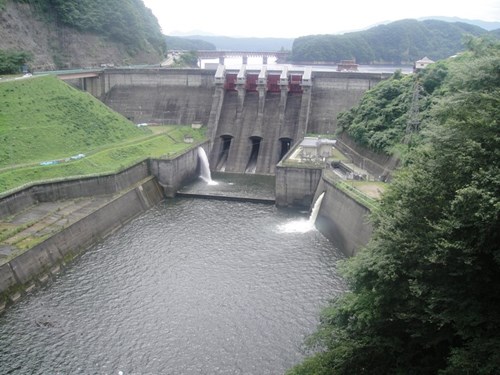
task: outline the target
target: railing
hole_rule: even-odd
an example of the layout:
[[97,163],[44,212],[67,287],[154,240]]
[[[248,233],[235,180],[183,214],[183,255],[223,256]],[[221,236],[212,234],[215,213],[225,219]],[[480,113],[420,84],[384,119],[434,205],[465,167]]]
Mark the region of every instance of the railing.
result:
[[326,180],[336,187],[367,208],[372,211],[378,207],[378,201],[368,196],[364,193],[353,186],[347,183],[334,173],[330,171],[325,170],[323,176],[325,180]]

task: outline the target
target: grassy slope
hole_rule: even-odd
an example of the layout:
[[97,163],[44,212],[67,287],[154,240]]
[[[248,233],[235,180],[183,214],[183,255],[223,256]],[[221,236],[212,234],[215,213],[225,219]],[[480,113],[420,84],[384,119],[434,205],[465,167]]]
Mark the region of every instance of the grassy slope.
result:
[[[149,157],[164,157],[171,156],[193,146],[183,142],[187,133],[194,138],[195,144],[204,140],[204,130],[194,130],[187,126],[168,126],[156,128],[155,135],[149,128],[139,128],[122,116],[114,112],[93,97],[77,90],[54,77],[37,78],[0,83],[0,194],[31,182],[85,175],[115,172]],[[87,155],[82,159],[62,162],[55,165],[41,166],[39,162],[65,159],[80,153]]]
[[79,91],[52,76],[41,77],[0,83],[0,142],[3,146],[0,150],[0,167],[64,158],[80,153],[86,153],[97,147],[142,136],[145,130],[136,127],[124,117],[112,111],[90,95]]

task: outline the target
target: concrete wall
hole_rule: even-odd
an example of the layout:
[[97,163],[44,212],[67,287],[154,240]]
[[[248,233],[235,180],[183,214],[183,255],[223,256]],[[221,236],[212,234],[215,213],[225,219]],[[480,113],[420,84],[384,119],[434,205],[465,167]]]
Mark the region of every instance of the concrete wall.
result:
[[106,93],[115,86],[148,86],[152,87],[157,86],[184,87],[214,87],[214,72],[209,70],[199,69],[159,69],[106,69],[104,75],[105,89]]
[[310,208],[317,189],[318,183],[320,182],[322,173],[322,168],[302,168],[284,167],[278,164],[276,168],[276,185],[275,190],[277,207],[284,207],[304,209],[304,208],[309,209]]
[[58,267],[67,259],[72,258],[86,248],[109,234],[136,216],[163,200],[163,194],[154,177],[149,177],[125,191],[121,195],[79,221],[34,247],[26,252],[0,267],[0,298],[0,305],[10,294],[11,298],[19,293],[19,289],[36,284],[50,273],[57,271]]
[[110,175],[94,177],[88,177],[65,181],[37,184],[9,195],[0,200],[0,216],[8,216],[16,213],[38,202],[53,202],[53,201],[98,195],[111,194],[117,192],[130,186],[147,177],[149,174],[147,162],[141,162],[119,173]]
[[361,98],[365,92],[373,87],[382,80],[388,78],[389,74],[371,73],[324,72],[315,72],[313,76],[313,82],[310,114],[308,122],[307,133],[334,134],[337,128],[337,117],[340,112],[345,111],[358,104]]
[[[150,168],[151,172],[157,179],[159,183],[163,188],[164,192],[167,197],[174,197],[178,189],[187,182],[196,178],[199,176],[199,161],[197,147],[183,154],[170,160],[158,159],[154,159],[150,161]],[[206,143],[200,147],[204,147],[207,152],[208,143]]]
[[[220,166],[221,136],[233,136],[225,167],[227,172],[244,173],[248,163],[252,147],[249,137],[254,136],[263,137],[256,166],[256,173],[265,174],[274,174],[279,155],[280,138],[288,138],[295,142],[299,141],[306,133],[334,134],[337,126],[337,115],[357,104],[366,90],[370,89],[383,79],[387,78],[389,74],[371,73],[322,72],[312,71],[312,87],[305,87],[302,94],[281,95],[287,100],[281,100],[277,94],[266,93],[263,87],[264,95],[246,91],[245,86],[237,87],[238,92],[221,93],[222,85],[216,86],[213,71],[201,69],[106,69],[102,76],[103,92],[101,98],[107,105],[136,123],[190,124],[196,121],[207,126],[211,144],[208,151],[211,166]],[[94,90],[95,83],[90,89]]]
[[324,169],[284,167],[279,164],[276,169],[276,206],[286,208],[312,209],[313,204],[321,193],[325,192],[316,223],[317,228],[339,249],[348,256],[354,255],[359,249],[367,244],[372,234],[372,227],[368,220],[370,210],[334,186],[330,179],[325,179],[325,174],[332,172]]
[[136,123],[189,124],[198,121],[208,125],[215,88],[214,83],[213,71],[194,69],[159,69],[109,69],[104,72],[101,78],[104,86],[101,98],[105,104]]
[[337,188],[333,184],[322,178],[322,189],[325,193],[319,212],[316,225],[322,234],[326,236],[329,240],[347,256],[351,256],[355,255],[357,251],[368,243],[372,235],[373,228],[369,220],[370,210],[366,207],[359,203]]
[[126,117],[135,123],[148,123],[189,125],[196,121],[200,122],[205,126],[208,124],[213,101],[214,88],[204,87],[171,86],[163,85],[146,86],[144,85],[122,85],[116,85],[108,92],[103,101],[108,106]]
[[[30,288],[57,271],[62,264],[138,215],[163,200],[165,196],[173,197],[178,189],[189,180],[199,177],[199,160],[197,146],[183,154],[170,160],[152,160],[140,163],[116,175],[85,178],[69,181],[40,184],[12,194],[0,200],[0,215],[10,215],[38,202],[54,201],[86,196],[114,194],[121,191],[120,195],[92,213],[7,263],[0,266],[0,312],[6,304],[17,299],[23,289]],[[208,142],[201,147],[208,148]]]

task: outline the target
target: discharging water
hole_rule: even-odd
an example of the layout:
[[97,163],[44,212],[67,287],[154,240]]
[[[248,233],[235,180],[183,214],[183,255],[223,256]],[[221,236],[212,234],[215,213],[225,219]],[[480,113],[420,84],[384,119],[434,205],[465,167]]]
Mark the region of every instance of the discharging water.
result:
[[205,151],[202,147],[198,147],[197,152],[198,150],[198,155],[200,163],[200,176],[207,184],[212,185],[216,185],[217,183],[212,180],[211,175],[210,167],[209,165],[208,158]]
[[246,374],[281,374],[304,358],[303,343],[305,338],[315,330],[320,310],[330,299],[344,290],[344,285],[336,270],[337,261],[343,256],[316,230],[303,233],[283,233],[279,227],[298,218],[293,214],[280,211],[270,205],[191,199],[175,199],[166,201],[130,223],[80,257],[64,272],[44,287],[36,290],[0,316],[0,373],[23,374]]
[[325,193],[321,193],[314,203],[310,214],[308,219],[303,218],[299,218],[285,223],[278,226],[279,231],[283,233],[304,233],[316,230],[315,225],[316,221],[321,205]]

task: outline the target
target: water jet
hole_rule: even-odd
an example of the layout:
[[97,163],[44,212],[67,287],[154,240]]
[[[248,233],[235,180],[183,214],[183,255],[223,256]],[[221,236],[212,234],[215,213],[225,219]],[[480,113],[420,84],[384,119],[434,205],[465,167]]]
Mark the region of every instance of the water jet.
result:
[[211,185],[215,185],[218,183],[214,181],[213,181],[211,177],[211,173],[209,165],[208,158],[205,151],[202,147],[198,147],[198,155],[200,162],[200,176],[207,184]]

